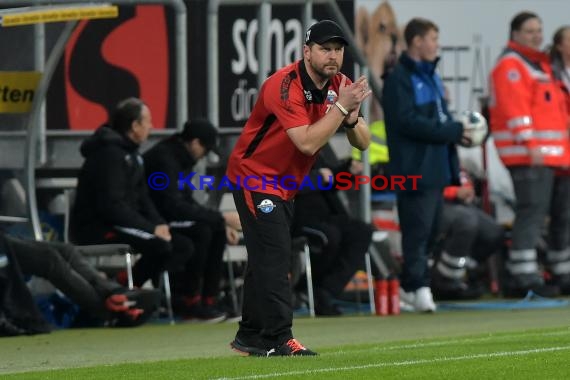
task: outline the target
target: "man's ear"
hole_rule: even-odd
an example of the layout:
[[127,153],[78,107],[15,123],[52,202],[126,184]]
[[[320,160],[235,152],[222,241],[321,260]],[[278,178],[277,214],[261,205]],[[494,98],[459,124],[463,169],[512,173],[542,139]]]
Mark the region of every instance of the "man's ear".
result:
[[355,37],[356,43],[358,47],[362,52],[366,52],[366,47],[368,43],[369,39],[369,29],[370,17],[367,9],[363,7],[360,7],[357,12],[356,16],[355,25]]
[[410,48],[415,48],[419,46],[421,44],[422,36],[418,35],[414,36],[411,42],[410,46],[408,46],[408,50]]

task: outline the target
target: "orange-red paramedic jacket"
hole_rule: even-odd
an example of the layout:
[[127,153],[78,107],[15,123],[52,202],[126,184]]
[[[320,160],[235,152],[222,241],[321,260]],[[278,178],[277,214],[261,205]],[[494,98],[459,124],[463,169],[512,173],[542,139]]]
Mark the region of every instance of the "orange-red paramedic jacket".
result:
[[570,162],[570,150],[567,128],[568,117],[563,94],[553,78],[549,57],[541,52],[511,41],[503,53],[492,71],[490,81],[490,123],[493,137],[500,157],[506,166],[527,166],[531,164],[530,149],[539,148],[543,156],[544,165],[555,167],[567,166]]

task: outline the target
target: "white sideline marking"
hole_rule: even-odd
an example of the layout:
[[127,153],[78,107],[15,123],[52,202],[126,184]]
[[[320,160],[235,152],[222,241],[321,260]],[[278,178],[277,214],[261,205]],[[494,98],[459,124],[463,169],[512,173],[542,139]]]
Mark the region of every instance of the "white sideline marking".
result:
[[445,362],[469,360],[487,358],[530,355],[533,354],[569,350],[570,346],[553,347],[514,351],[499,352],[451,357],[443,357],[431,359],[427,359],[411,360],[395,362],[381,363],[341,367],[334,367],[286,372],[258,375],[254,375],[238,377],[224,377],[215,380],[234,380],[257,379],[298,375],[302,375],[340,371],[347,371],[374,368],[407,366],[421,364],[427,364]]
[[[465,338],[445,340],[433,342],[417,343],[413,343],[384,347],[373,347],[365,349],[360,349],[344,351],[343,350],[326,353],[325,356],[334,355],[343,355],[349,353],[353,353],[375,351],[388,351],[400,349],[432,347],[446,346],[452,344],[457,344],[477,342],[492,340],[516,340],[520,338],[522,334],[518,333],[517,334],[501,335],[495,335],[491,334],[485,337],[473,338]],[[523,337],[529,337],[538,336],[542,337],[547,336],[553,336],[570,335],[570,329],[566,331],[547,332],[539,333],[525,333]]]

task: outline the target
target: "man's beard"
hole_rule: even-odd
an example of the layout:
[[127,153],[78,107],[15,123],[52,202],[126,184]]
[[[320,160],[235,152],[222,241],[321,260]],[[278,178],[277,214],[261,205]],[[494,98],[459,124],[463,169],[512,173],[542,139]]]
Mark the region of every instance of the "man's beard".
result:
[[334,72],[328,71],[326,71],[314,65],[313,62],[310,62],[311,66],[313,70],[320,78],[324,80],[328,80],[339,72],[339,68],[337,64],[329,64],[325,66],[336,66],[336,70]]

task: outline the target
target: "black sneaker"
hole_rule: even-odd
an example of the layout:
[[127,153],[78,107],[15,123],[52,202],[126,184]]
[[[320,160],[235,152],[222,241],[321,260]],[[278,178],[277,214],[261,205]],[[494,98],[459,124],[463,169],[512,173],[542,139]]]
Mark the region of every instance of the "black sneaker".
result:
[[161,294],[159,290],[153,289],[133,289],[129,290],[122,290],[108,297],[105,301],[105,307],[113,313],[109,321],[109,325],[115,327],[134,327],[139,326],[147,322],[158,308],[160,304]]
[[459,279],[450,279],[443,276],[436,271],[433,275],[430,286],[435,300],[474,300],[480,298],[484,292],[480,286],[475,285],[471,285]]
[[300,342],[293,338],[291,338],[282,344],[278,346],[267,351],[267,356],[315,356],[319,354],[303,346]]
[[536,294],[543,297],[555,297],[560,295],[560,289],[558,286],[545,284],[543,278],[537,274],[531,274],[511,276],[507,274],[505,282],[503,286],[503,295],[508,298],[513,297],[517,298],[526,296],[529,290],[531,290]]
[[227,317],[226,313],[218,309],[214,306],[205,306],[201,304],[195,304],[197,305],[188,306],[183,316],[184,319],[198,321],[206,323],[218,323],[224,321]]
[[230,346],[232,350],[243,356],[252,356],[263,357],[267,356],[267,350],[264,348],[258,346],[260,345],[254,345],[248,344],[243,342],[237,338],[235,338],[234,341],[230,342]]
[[551,282],[551,285],[559,286],[561,294],[566,295],[570,295],[570,274],[566,274],[564,275],[554,276]]

